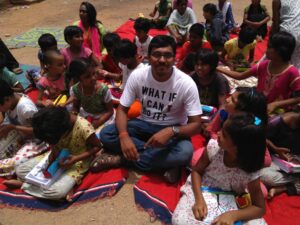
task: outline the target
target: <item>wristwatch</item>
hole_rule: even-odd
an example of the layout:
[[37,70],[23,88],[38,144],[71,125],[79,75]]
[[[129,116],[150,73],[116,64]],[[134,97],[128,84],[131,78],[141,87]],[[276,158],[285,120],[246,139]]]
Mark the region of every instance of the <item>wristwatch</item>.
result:
[[179,127],[177,126],[172,126],[172,130],[175,137],[177,137],[179,134]]

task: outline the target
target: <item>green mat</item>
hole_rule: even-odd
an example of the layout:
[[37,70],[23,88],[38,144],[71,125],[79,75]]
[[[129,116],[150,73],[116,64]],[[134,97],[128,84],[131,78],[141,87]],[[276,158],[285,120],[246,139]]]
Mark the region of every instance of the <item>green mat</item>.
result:
[[64,42],[63,29],[61,28],[44,28],[38,27],[40,28],[34,28],[24,33],[13,38],[11,38],[4,40],[5,44],[10,48],[34,47],[39,47],[38,44],[38,39],[42,34],[46,33],[50,33],[54,35],[56,39],[58,44],[58,48],[61,48],[66,46],[67,45],[65,41]]

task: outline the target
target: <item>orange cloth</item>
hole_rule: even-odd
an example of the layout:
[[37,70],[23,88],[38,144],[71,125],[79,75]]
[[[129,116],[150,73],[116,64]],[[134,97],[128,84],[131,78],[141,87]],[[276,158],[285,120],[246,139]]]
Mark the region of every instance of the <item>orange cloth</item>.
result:
[[138,117],[139,115],[140,117],[142,107],[141,103],[137,100],[135,100],[135,101],[130,107],[127,114],[129,119],[133,119]]

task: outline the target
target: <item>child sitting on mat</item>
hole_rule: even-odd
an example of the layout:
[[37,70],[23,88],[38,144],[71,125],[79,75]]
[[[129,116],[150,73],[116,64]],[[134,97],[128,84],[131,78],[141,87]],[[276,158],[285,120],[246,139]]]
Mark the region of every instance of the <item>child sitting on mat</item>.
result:
[[155,3],[155,6],[152,12],[148,15],[153,18],[154,17],[155,17],[156,12],[158,12],[158,16],[155,18],[151,20],[151,21],[154,26],[154,28],[161,29],[163,29],[166,25],[172,11],[172,4],[170,0],[160,0]]
[[[276,116],[272,117],[269,121],[267,132],[268,144],[269,149],[280,158],[286,161],[298,160],[298,165],[300,160],[294,157],[300,156],[299,142],[300,132],[300,111],[297,112],[288,112],[281,115]],[[288,195],[300,195],[300,189],[299,176],[296,174],[288,174],[284,172],[273,162],[270,167],[264,168],[261,172],[261,178],[264,184],[269,188],[268,197],[270,199],[279,194],[286,191]]]
[[44,108],[34,115],[32,122],[33,130],[36,137],[52,146],[50,154],[48,157],[48,167],[56,159],[62,149],[66,149],[72,154],[59,162],[59,167],[65,169],[62,175],[48,188],[42,188],[25,182],[25,177],[32,169],[36,165],[46,156],[44,155],[38,156],[18,166],[16,170],[17,176],[20,180],[10,180],[5,182],[6,185],[12,188],[17,188],[21,187],[24,192],[39,198],[57,200],[65,199],[72,200],[71,192],[73,187],[77,184],[80,184],[85,174],[89,170],[89,165],[94,155],[100,150],[102,146],[98,138],[96,137],[94,129],[90,123],[81,117],[70,113],[65,108],[59,107],[47,107],[49,108]]
[[206,29],[206,33],[207,39],[215,50],[218,51],[222,50],[226,41],[229,40],[229,32],[227,27],[223,19],[222,13],[218,11],[216,5],[212,3],[208,3],[203,6],[203,15],[206,21],[205,23]]
[[[105,84],[101,82],[96,80],[96,76],[95,67],[88,59],[80,58],[82,59],[76,59],[70,63],[69,74],[77,80],[80,81],[71,87],[71,96],[74,98],[73,103],[73,112],[80,113],[80,115],[89,120],[92,124],[95,129],[96,129],[109,122],[109,121],[113,122],[113,110],[112,97],[110,92],[108,88]],[[83,110],[81,112],[81,106]]]
[[61,94],[62,94],[65,89],[65,80],[64,76],[65,70],[64,58],[62,54],[57,50],[50,50],[45,53],[44,56],[45,70],[46,72],[44,76],[40,78],[37,84],[38,91],[38,95],[36,104],[41,107],[45,107],[50,106],[54,104],[54,100]]
[[153,37],[149,35],[148,34],[151,25],[149,20],[145,18],[139,17],[141,18],[137,18],[134,24],[134,27],[136,34],[134,41],[137,47],[137,51],[139,55],[143,57],[143,60],[147,61],[148,53],[148,48],[151,41]]
[[31,122],[34,115],[38,110],[36,106],[29,97],[23,94],[14,92],[7,82],[0,80],[0,112],[5,114],[5,119],[0,125],[0,140],[1,144],[0,155],[0,176],[10,176],[14,174],[16,166],[39,154],[47,149],[46,144],[40,142],[39,140],[33,139],[33,130]]
[[166,26],[171,36],[173,36],[177,43],[177,44],[181,45],[187,40],[188,32],[189,28],[195,23],[197,22],[197,19],[195,14],[193,10],[192,9],[187,7],[187,0],[177,0],[177,7],[172,13],[168,21]]
[[224,60],[227,65],[235,70],[239,69],[244,69],[249,68],[254,59],[254,53],[256,45],[256,34],[255,30],[250,27],[245,27],[240,30],[238,37],[229,40],[224,44],[224,48],[221,56]]
[[103,55],[102,58],[103,71],[107,73],[120,74],[121,74],[121,70],[118,65],[118,61],[114,56],[115,45],[116,46],[117,46],[121,39],[119,35],[116,33],[106,33],[103,38],[103,44],[107,51],[107,54]]
[[267,23],[271,18],[267,10],[266,6],[261,4],[261,0],[251,0],[252,3],[247,7],[245,8],[244,13],[244,18],[243,22],[242,27],[251,27],[256,30],[257,34],[257,37],[258,41],[262,41],[265,37],[266,36],[268,31],[267,28]]
[[188,70],[184,65],[184,61],[186,60],[186,57],[192,53],[196,53],[201,49],[210,49],[212,48],[209,42],[203,39],[205,29],[203,25],[199,23],[194,23],[189,30],[189,40],[183,44],[182,49],[179,54],[178,59],[177,67],[183,71],[187,73],[194,71],[194,69],[191,70],[193,71]]
[[201,104],[212,106],[220,109],[224,108],[226,98],[230,91],[230,89],[228,81],[223,75],[216,72],[216,68],[219,62],[218,55],[214,50],[210,49],[202,49],[197,53],[196,57],[195,72],[191,76],[196,83],[201,101]]
[[40,49],[38,52],[38,58],[40,63],[40,67],[41,69],[40,74],[43,76],[45,73],[45,62],[44,64],[45,53],[50,50],[58,50],[57,41],[53,35],[49,33],[45,33],[40,36],[38,40],[38,44],[40,48]]
[[[266,146],[265,131],[260,119],[248,113],[244,113],[229,117],[224,124],[223,128],[218,134],[218,140],[211,139],[208,144],[203,154],[196,165],[192,168],[192,173],[188,178],[186,183],[181,189],[182,195],[172,217],[172,225],[178,225],[201,224],[212,211],[216,211],[217,217],[212,220],[209,224],[233,224],[238,221],[247,221],[251,224],[266,224],[262,217],[265,212],[265,205],[263,196],[260,185],[260,176],[259,172],[263,165]],[[251,203],[243,209],[237,209],[224,212],[221,206],[213,205],[211,199],[209,199],[201,189],[202,185],[211,188],[218,188],[224,191],[232,191],[238,194],[242,194],[246,192],[250,193]],[[219,206],[222,209],[218,210]]]
[[65,40],[69,45],[69,47],[63,48],[62,47],[61,52],[64,57],[66,67],[68,68],[70,64],[74,59],[79,58],[89,58],[95,65],[99,66],[100,62],[97,57],[93,54],[92,50],[86,47],[83,47],[83,33],[81,29],[77,26],[67,26],[64,30],[64,36]]

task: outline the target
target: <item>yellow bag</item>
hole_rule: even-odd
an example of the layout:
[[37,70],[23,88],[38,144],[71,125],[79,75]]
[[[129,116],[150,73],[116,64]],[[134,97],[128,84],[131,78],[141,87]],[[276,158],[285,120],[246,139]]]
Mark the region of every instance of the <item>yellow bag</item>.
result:
[[53,104],[56,106],[62,105],[62,104],[66,103],[67,99],[68,99],[67,96],[68,95],[64,95],[62,94],[58,96],[55,100]]

